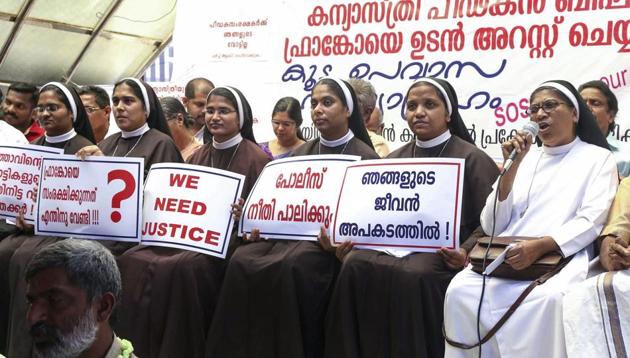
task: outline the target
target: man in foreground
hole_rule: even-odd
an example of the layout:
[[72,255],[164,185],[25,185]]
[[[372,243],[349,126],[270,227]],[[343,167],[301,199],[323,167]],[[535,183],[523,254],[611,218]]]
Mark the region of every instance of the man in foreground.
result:
[[44,247],[33,257],[26,270],[28,308],[27,321],[33,341],[33,356],[38,357],[68,357],[101,358],[134,357],[132,344],[115,336],[109,323],[109,319],[121,294],[121,278],[113,255],[98,242],[74,239],[66,239]]

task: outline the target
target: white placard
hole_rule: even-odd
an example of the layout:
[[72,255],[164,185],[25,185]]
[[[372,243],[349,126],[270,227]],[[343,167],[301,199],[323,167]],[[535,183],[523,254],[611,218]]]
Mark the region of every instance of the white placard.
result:
[[164,246],[193,251],[218,257],[225,258],[233,225],[233,219],[231,213],[231,204],[235,203],[241,194],[245,177],[237,173],[198,165],[167,163],[153,165],[148,175],[144,193],[144,203],[142,233],[142,243],[146,245]]
[[[609,85],[621,104],[612,135],[624,142],[630,142],[630,108],[627,104],[630,99],[630,0],[589,1],[583,0],[462,0],[296,1],[274,0],[262,1],[232,0],[229,6],[217,7],[214,1],[178,1],[173,41],[173,73],[170,83],[183,87],[189,80],[200,76],[209,78],[216,84],[230,84],[242,90],[248,97],[254,116],[254,130],[257,140],[266,141],[274,138],[269,113],[278,99],[284,96],[293,96],[302,103],[304,121],[301,128],[307,140],[317,137],[319,133],[310,119],[310,94],[319,77],[330,76],[340,78],[357,77],[370,81],[377,91],[377,106],[384,111],[384,136],[392,150],[414,139],[404,117],[406,92],[411,84],[420,77],[434,77],[448,80],[456,90],[461,114],[476,144],[496,160],[502,162],[500,145],[530,120],[526,113],[531,92],[543,81],[562,78],[578,86],[587,81],[600,79]],[[202,44],[191,38],[204,38]]]
[[370,248],[392,248],[423,252],[434,252],[440,248],[458,249],[459,245],[459,232],[464,172],[464,159],[452,158],[404,158],[365,161],[348,166],[339,197],[334,224],[332,243],[337,245],[348,239],[355,243],[355,247]]
[[34,199],[40,179],[40,174],[42,162],[44,157],[54,157],[59,154],[63,153],[63,149],[33,145],[8,145],[0,145],[0,218],[13,219],[17,217],[20,210],[25,210],[24,220],[33,224],[35,213],[35,204]]
[[360,160],[360,156],[340,155],[313,155],[287,158],[272,161],[265,166],[245,204],[242,216],[240,229],[242,233],[250,234],[252,229],[259,229],[261,237],[280,239],[305,240],[316,240],[321,226],[330,227],[334,213],[341,184],[346,167],[356,161]]
[[127,158],[92,156],[83,161],[73,155],[61,155],[56,159],[44,159],[41,172],[41,182],[38,193],[37,208],[37,217],[35,227],[35,234],[95,239],[100,239],[133,242],[140,241],[142,190],[144,163],[143,158]]

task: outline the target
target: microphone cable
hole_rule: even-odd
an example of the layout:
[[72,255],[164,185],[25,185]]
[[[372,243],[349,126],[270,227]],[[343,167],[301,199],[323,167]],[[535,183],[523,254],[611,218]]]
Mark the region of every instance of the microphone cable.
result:
[[486,276],[485,272],[489,251],[495,236],[496,222],[496,208],[500,191],[500,186],[504,173],[501,173],[498,178],[495,196],[493,204],[493,211],[492,216],[493,220],[492,229],[490,237],[489,243],[484,254],[484,258],[482,264],[482,287],[478,306],[477,311],[476,324],[477,336],[479,344],[479,348],[478,357],[481,358],[482,356],[481,331],[480,333],[480,318],[483,299],[485,294],[486,280]]

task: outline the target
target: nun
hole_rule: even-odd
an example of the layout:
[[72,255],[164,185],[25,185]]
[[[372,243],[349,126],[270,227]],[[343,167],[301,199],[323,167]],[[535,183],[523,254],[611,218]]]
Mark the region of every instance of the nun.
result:
[[[465,266],[467,252],[463,248],[458,251],[443,248],[435,253],[415,253],[403,250],[354,250],[344,258],[344,245],[339,248],[338,256],[344,261],[332,296],[327,319],[325,357],[346,357],[346,358],[370,356],[387,357],[441,357],[444,353],[444,341],[441,333],[443,304],[447,286],[455,274]],[[479,224],[479,216],[499,171],[497,166],[489,156],[476,147],[459,113],[456,93],[450,83],[442,79],[421,78],[407,90],[405,105],[405,116],[409,127],[415,136],[415,141],[408,143],[390,154],[387,158],[465,158],[465,163],[460,234],[460,247]]]
[[[173,139],[167,122],[157,96],[150,85],[138,79],[129,77],[121,80],[115,84],[112,99],[114,116],[120,132],[110,135],[96,145],[81,148],[76,155],[82,158],[90,155],[120,157],[131,157],[144,158],[144,177],[146,178],[151,166],[155,163],[182,163],[183,159]],[[109,240],[100,241],[117,257],[132,247],[132,243]]]
[[546,253],[558,251],[566,258],[573,257],[562,269],[543,284],[535,287],[494,335],[491,330],[531,282],[479,275],[468,267],[455,276],[447,289],[444,308],[445,357],[566,357],[566,351],[562,320],[562,300],[567,289],[585,279],[593,252],[593,242],[602,229],[618,185],[617,170],[615,160],[592,114],[577,91],[568,81],[555,80],[543,83],[531,93],[527,114],[540,128],[537,138],[541,146],[532,146],[532,142],[522,131],[501,145],[504,159],[514,150],[518,153],[512,165],[493,186],[493,191],[488,197],[480,218],[482,230],[489,235],[508,237],[517,236],[528,238],[519,242],[507,253],[505,262],[517,270],[524,270]]
[[[322,357],[324,344],[324,320],[329,300],[340,265],[334,255],[322,249],[317,242],[288,240],[264,240],[242,245],[236,250],[229,263],[214,319],[208,336],[206,357],[249,357],[253,356],[287,358]],[[320,138],[308,141],[293,152],[293,156],[325,154],[339,154],[356,155],[364,159],[379,159],[374,151],[359,111],[353,89],[344,81],[332,78],[323,78],[316,83],[311,94],[311,118],[321,134]]]
[[34,109],[41,126],[45,131],[45,135],[34,141],[30,144],[40,145],[50,147],[63,148],[65,154],[74,154],[83,147],[95,143],[93,132],[84,107],[75,89],[58,82],[49,82],[40,89],[37,106]]
[[[158,357],[204,357],[205,340],[214,312],[225,270],[226,260],[190,251],[163,247],[138,245],[118,258],[124,288],[117,333],[130,338],[139,356]],[[271,159],[257,146],[253,131],[253,118],[250,106],[242,92],[235,88],[226,86],[213,89],[207,96],[205,117],[206,125],[212,135],[212,141],[201,147],[188,159],[188,163],[220,169],[244,175],[242,196],[247,197],[263,168]],[[239,243],[235,229],[229,248],[228,257]],[[222,188],[204,188],[203,190],[218,191]]]
[[[26,294],[26,284],[24,280],[24,270],[31,257],[42,247],[61,239],[56,237],[32,235],[33,226],[26,224],[19,216],[17,224],[23,231],[6,238],[0,242],[0,323],[4,325],[0,330],[0,341],[4,338],[1,333],[4,327],[8,327],[7,338],[8,345],[7,350],[8,356],[17,357],[30,356],[32,345],[32,341],[28,332],[26,321],[27,303],[24,298]],[[93,132],[85,109],[75,88],[58,82],[50,82],[41,87],[35,111],[40,124],[45,131],[45,135],[35,140],[31,144],[63,149],[64,154],[74,154],[82,148],[95,143]]]
[[90,155],[103,155],[115,157],[140,157],[144,159],[144,170],[145,178],[152,164],[170,162],[179,163],[183,162],[181,155],[172,138],[171,133],[157,96],[151,87],[143,81],[133,78],[124,78],[115,84],[112,99],[114,116],[120,132],[107,137],[96,146],[82,148],[76,155],[83,157]]

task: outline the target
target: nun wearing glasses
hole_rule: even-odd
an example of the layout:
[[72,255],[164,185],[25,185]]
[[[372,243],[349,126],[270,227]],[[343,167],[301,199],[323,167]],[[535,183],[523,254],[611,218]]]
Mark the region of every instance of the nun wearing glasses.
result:
[[[340,265],[334,255],[322,249],[317,242],[289,240],[261,240],[253,236],[249,241],[256,241],[242,246],[236,250],[229,263],[214,319],[209,333],[206,357],[276,357],[281,358],[322,357],[324,344],[324,321],[328,303]],[[311,118],[321,134],[320,138],[306,142],[294,151],[292,156],[327,154],[344,154],[360,156],[364,159],[379,159],[374,151],[359,111],[354,90],[344,81],[332,78],[323,78],[316,83],[311,94]]]
[[[118,259],[124,289],[117,332],[131,339],[139,356],[154,357],[203,357],[205,353],[205,340],[215,309],[222,283],[226,265],[233,250],[240,242],[234,231],[229,246],[227,259],[223,259],[196,252],[167,247],[139,245],[126,252]],[[253,133],[253,117],[249,103],[241,91],[233,87],[223,86],[214,88],[207,96],[205,112],[206,125],[212,136],[212,141],[202,146],[188,159],[188,163],[220,169],[244,175],[242,196],[247,197],[263,167],[271,160],[258,146]],[[223,189],[218,187],[207,187],[203,191],[216,192]]]
[[[27,329],[26,318],[27,304],[24,298],[26,293],[26,283],[24,279],[24,270],[31,257],[42,247],[62,239],[56,237],[33,235],[33,226],[25,223],[20,215],[16,223],[21,232],[7,237],[0,242],[0,322],[7,325],[0,327],[0,341],[8,343],[7,352],[9,356],[26,356],[30,355],[33,343]],[[95,143],[93,132],[85,109],[75,88],[58,82],[51,82],[46,84],[40,89],[37,105],[34,109],[40,124],[45,131],[45,135],[35,140],[31,144],[49,147],[61,148],[65,154],[74,154],[82,148]],[[6,328],[6,336],[3,334]]]
[[[592,114],[577,91],[568,81],[555,80],[542,83],[530,96],[529,116],[540,128],[537,138],[541,146],[532,146],[533,141],[522,132],[502,144],[504,159],[514,150],[518,153],[513,163],[500,180],[496,182],[481,214],[481,225],[485,233],[508,237],[518,236],[525,238],[508,251],[505,262],[516,270],[526,269],[544,254],[556,251],[566,258],[573,257],[562,269],[543,284],[535,287],[502,326],[482,344],[478,344],[492,329],[531,282],[494,277],[484,277],[467,268],[454,277],[447,290],[444,311],[446,347],[445,357],[477,357],[481,348],[481,357],[563,357],[567,356],[562,321],[562,299],[568,289],[586,278],[589,262],[593,255],[593,242],[602,229],[617,188],[618,182],[616,163]],[[485,292],[479,309],[481,291]]]

